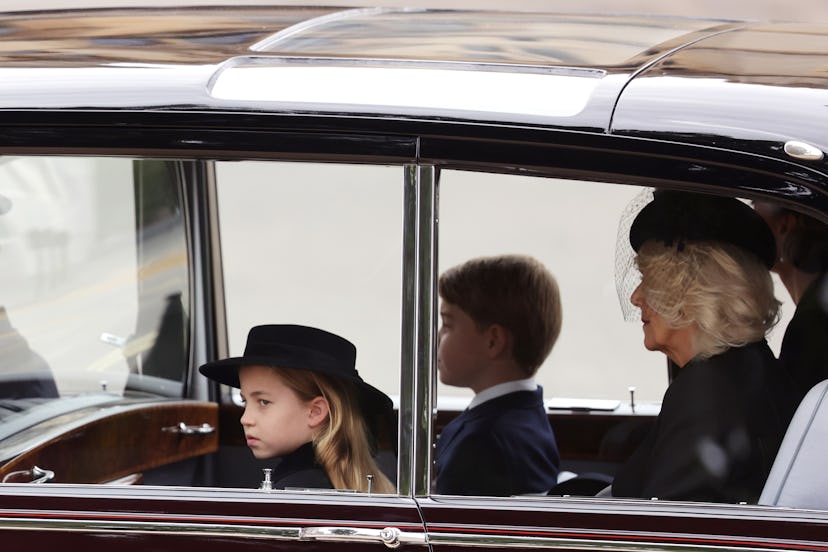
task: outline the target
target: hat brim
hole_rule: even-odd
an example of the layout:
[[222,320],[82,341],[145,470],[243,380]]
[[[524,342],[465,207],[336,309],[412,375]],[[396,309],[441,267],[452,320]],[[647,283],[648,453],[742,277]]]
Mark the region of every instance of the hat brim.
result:
[[311,371],[322,374],[332,379],[351,382],[359,394],[359,401],[365,415],[385,415],[393,410],[393,402],[386,394],[358,377],[350,377],[332,373],[328,371],[315,369],[306,365],[297,365],[293,359],[285,358],[281,360],[272,356],[246,356],[242,357],[233,357],[203,364],[198,371],[203,375],[222,384],[240,389],[239,370],[242,366],[270,366],[276,368],[286,368]]
[[766,223],[751,207],[734,198],[704,195],[668,190],[657,190],[654,195],[654,199],[639,212],[631,226],[629,236],[630,245],[636,253],[646,241],[653,240],[663,243],[669,247],[680,246],[684,243],[713,242],[729,243],[753,254],[769,269],[775,264],[776,247],[773,235]]

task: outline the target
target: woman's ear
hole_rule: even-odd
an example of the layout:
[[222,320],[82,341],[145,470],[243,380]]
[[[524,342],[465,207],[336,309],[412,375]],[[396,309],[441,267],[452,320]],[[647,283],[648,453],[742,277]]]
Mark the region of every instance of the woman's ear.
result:
[[778,215],[769,225],[777,242],[777,261],[784,261],[791,262],[791,247],[789,240],[799,222],[798,216],[793,213],[785,211]]
[[317,396],[309,401],[308,420],[308,424],[310,428],[315,429],[322,425],[328,418],[330,411],[329,403],[324,396]]

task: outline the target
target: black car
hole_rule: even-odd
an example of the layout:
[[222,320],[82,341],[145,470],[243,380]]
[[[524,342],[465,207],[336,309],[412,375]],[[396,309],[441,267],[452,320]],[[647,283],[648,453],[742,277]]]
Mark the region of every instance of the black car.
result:
[[[6,548],[103,550],[344,549],[395,547],[438,550],[524,548],[567,550],[828,550],[828,478],[793,479],[814,501],[732,504],[557,495],[508,497],[444,496],[434,491],[433,445],[443,426],[467,405],[470,392],[437,384],[437,276],[448,267],[481,254],[526,253],[539,258],[559,278],[564,308],[564,332],[539,375],[566,473],[614,475],[654,420],[670,376],[663,356],[643,349],[639,327],[624,323],[618,306],[630,297],[615,286],[616,249],[627,237],[617,227],[625,209],[653,187],[771,202],[828,223],[828,27],[802,23],[765,23],[640,16],[371,8],[226,6],[209,8],[103,9],[6,13],[0,21],[0,476],[0,533]],[[241,353],[248,328],[261,323],[308,323],[346,336],[358,346],[357,367],[362,377],[394,398],[396,418],[379,445],[398,487],[395,494],[258,489],[270,464],[250,456],[239,422],[242,408],[237,391],[211,383],[196,371],[204,362]],[[828,411],[814,414],[815,426],[796,461],[820,466]],[[776,351],[794,306],[779,285],[784,317],[770,337]]]

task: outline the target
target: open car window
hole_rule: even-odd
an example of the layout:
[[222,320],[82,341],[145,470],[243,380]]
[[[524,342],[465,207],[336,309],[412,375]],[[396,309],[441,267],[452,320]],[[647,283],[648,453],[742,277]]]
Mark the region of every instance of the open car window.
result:
[[[624,322],[615,283],[614,263],[618,221],[625,207],[641,191],[639,187],[593,182],[445,170],[440,174],[439,273],[475,257],[508,254],[527,254],[541,261],[557,280],[562,300],[563,321],[559,339],[536,376],[548,399],[600,399],[610,401],[619,408],[628,407],[630,386],[636,387],[636,398],[642,402],[659,402],[668,382],[663,357],[645,350],[640,344],[640,327]],[[441,400],[451,397],[471,397],[471,390],[441,385],[438,390]],[[504,212],[509,213],[508,222],[501,220]]]
[[[619,239],[619,224],[628,205],[641,196],[643,188],[609,182],[595,182],[513,175],[442,170],[439,183],[439,274],[476,257],[517,254],[529,255],[540,261],[556,277],[561,296],[563,319],[560,336],[534,379],[542,387],[544,404],[557,441],[560,457],[559,482],[582,473],[604,474],[609,482],[648,432],[658,413],[670,379],[666,355],[644,348],[641,321],[625,322],[620,301],[629,302],[631,289],[621,298],[616,283],[616,250]],[[447,385],[439,382],[434,433],[438,444],[446,425],[466,408],[474,394],[471,389]],[[782,303],[779,322],[767,337],[772,350],[778,354],[785,328],[795,309],[788,292],[774,274],[775,295]]]
[[[180,162],[147,159],[27,156],[2,158],[0,196],[0,257],[4,296],[0,317],[3,361],[0,407],[0,454],[10,455],[32,439],[31,427],[48,436],[50,425],[70,424],[103,405],[123,406],[132,400],[194,398],[187,390],[190,364],[190,290],[185,209]],[[644,436],[658,414],[669,377],[665,355],[644,349],[640,325],[623,320],[615,269],[620,217],[643,188],[622,184],[443,169],[439,172],[437,274],[475,257],[516,253],[534,256],[556,276],[562,297],[563,323],[559,339],[535,378],[543,389],[544,407],[557,437],[562,477],[594,471],[612,477]],[[403,210],[404,172],[402,166],[270,161],[214,161],[229,356],[241,355],[249,328],[257,324],[286,323],[318,326],[349,338],[356,346],[359,375],[400,404],[403,301]],[[195,461],[188,477],[147,472],[143,482],[256,489],[272,461],[255,459],[246,446],[239,422],[242,409],[237,391],[224,388],[221,441],[190,448],[189,457],[212,453]],[[435,437],[470,403],[472,390],[439,383],[436,396]],[[377,451],[378,463],[392,480],[397,476],[397,419],[388,420]],[[789,295],[776,278],[776,297],[782,301],[781,319],[768,338],[776,354],[794,308]],[[201,432],[200,423],[187,423],[182,431]],[[213,463],[206,472],[198,462]]]
[[188,341],[189,292],[184,211],[174,162],[122,158],[5,156],[0,159],[0,365],[0,438],[5,438],[42,421],[86,406],[136,396],[181,397],[185,379]]
[[[270,162],[216,162],[220,231],[230,356],[241,356],[250,327],[262,324],[299,324],[320,328],[345,337],[357,346],[356,368],[363,379],[389,396],[397,405],[400,392],[403,168],[396,166],[351,165],[328,163]],[[250,487],[261,481],[261,470],[274,465],[274,460],[255,461],[241,438],[234,446],[223,447],[221,461],[235,462],[234,478],[221,481],[223,485]],[[386,433],[380,437],[378,461],[392,481],[396,478],[396,420],[387,420]],[[238,390],[227,390],[238,406],[227,422],[240,431]]]

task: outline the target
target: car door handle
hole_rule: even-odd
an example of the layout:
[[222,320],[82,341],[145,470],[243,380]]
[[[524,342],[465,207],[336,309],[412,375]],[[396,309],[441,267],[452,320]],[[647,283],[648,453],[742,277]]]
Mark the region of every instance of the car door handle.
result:
[[14,478],[21,476],[29,476],[33,479],[28,483],[35,484],[41,484],[54,479],[55,475],[54,471],[44,469],[34,466],[29,470],[21,470],[8,473],[1,482],[5,483]]
[[203,435],[215,433],[215,428],[208,423],[204,423],[200,425],[188,425],[183,422],[181,422],[176,425],[172,426],[163,427],[161,431],[177,433],[184,435]]
[[351,527],[309,527],[301,529],[300,540],[308,540],[338,542],[376,542],[384,544],[390,548],[396,548],[403,544],[426,544],[426,538],[424,534],[404,532],[397,528],[389,527],[381,529],[356,528]]

